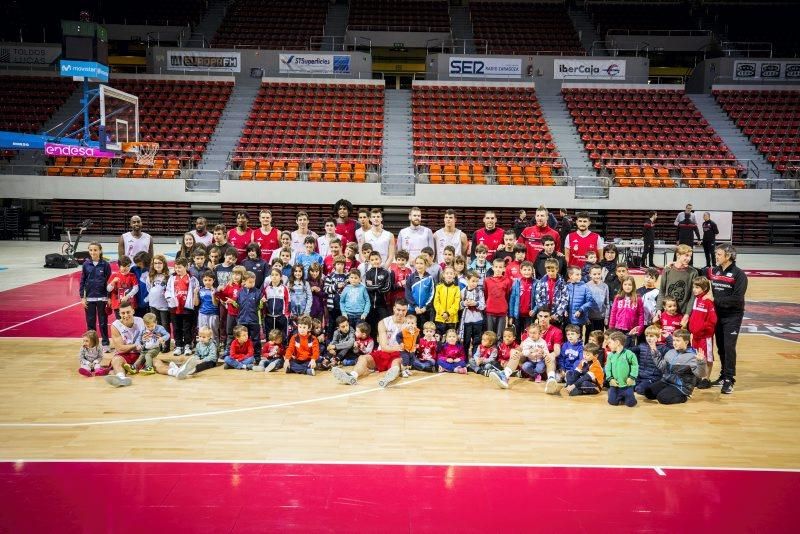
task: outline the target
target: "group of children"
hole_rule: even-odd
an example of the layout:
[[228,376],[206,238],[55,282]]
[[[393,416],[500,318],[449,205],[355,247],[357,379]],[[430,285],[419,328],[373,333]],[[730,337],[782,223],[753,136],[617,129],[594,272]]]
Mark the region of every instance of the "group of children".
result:
[[599,251],[589,250],[581,262],[567,265],[550,235],[542,236],[542,252],[532,261],[526,260],[526,247],[513,244],[491,252],[484,244],[475,245],[473,262],[455,254],[453,246],[445,247],[441,264],[430,247],[422,248],[410,264],[408,251],[398,250],[391,266],[368,244],[342,247],[342,239],[327,234],[325,258],[319,252],[318,237],[304,237],[302,253],[292,249],[291,234],[265,259],[258,243],[247,243],[244,256],[232,246],[187,248],[185,241],[171,273],[164,255],[119,257],[119,270],[113,274],[98,243],[89,244],[90,259],[83,266],[80,289],[89,327],[81,352],[79,373],[89,376],[103,374],[101,345],[108,347],[107,314],[128,302],[145,321],[140,358],[125,370],[134,373],[153,374],[153,359],[174,347],[174,355],[197,355],[192,373],[215,366],[219,358],[226,368],[315,375],[318,371],[354,364],[359,357],[377,348],[372,336],[398,299],[408,303],[406,323],[394,342],[401,346],[403,376],[415,372],[481,373],[505,389],[514,375],[545,383],[545,393],[597,394],[607,387],[610,404],[636,405],[635,392],[664,403],[685,402],[695,387],[708,388],[713,356],[714,304],[708,297],[709,281],[690,266],[691,247],[678,247],[676,261],[663,271],[647,269],[643,286],[639,289],[611,243]]

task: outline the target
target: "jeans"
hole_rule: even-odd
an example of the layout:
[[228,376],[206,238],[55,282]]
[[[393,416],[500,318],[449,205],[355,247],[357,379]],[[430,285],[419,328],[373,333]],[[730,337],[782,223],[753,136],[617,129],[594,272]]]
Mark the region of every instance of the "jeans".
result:
[[544,360],[541,360],[536,362],[529,361],[525,361],[521,366],[521,370],[526,374],[532,377],[534,377],[539,374],[543,374],[546,370],[546,364]]
[[575,387],[569,394],[573,396],[590,395],[597,394],[601,391],[601,386],[599,386],[588,372],[572,371],[567,371],[565,377],[566,385],[569,386],[574,385]]
[[148,368],[153,366],[153,360],[161,351],[161,347],[157,345],[157,347],[149,349],[143,349],[133,367],[139,369],[144,363],[144,367]]
[[106,346],[109,345],[108,316],[106,312],[107,301],[89,301],[85,310],[87,329],[96,330],[99,337],[101,337],[102,345]]
[[265,358],[261,360],[262,367],[265,367],[273,362],[277,362],[276,366],[275,366],[274,370],[278,370],[283,368],[285,360],[281,357],[276,357],[272,358]]
[[485,362],[482,364],[477,364],[474,358],[470,358],[467,366],[470,371],[471,369],[474,373],[488,376],[489,372],[496,370],[501,370],[502,368],[499,363],[495,360],[490,362]]
[[626,406],[631,407],[635,406],[637,403],[634,393],[634,388],[630,386],[624,387],[618,387],[610,386],[608,393],[608,403],[613,406],[616,406],[624,402]]
[[293,359],[289,360],[287,373],[304,374],[309,374],[307,372],[310,368],[310,361],[300,361]]
[[411,360],[410,365],[413,369],[426,372],[436,372],[436,362],[431,360],[424,360],[417,358],[415,355]]
[[252,367],[254,363],[254,358],[250,357],[240,361],[235,359],[230,356],[226,356],[224,360],[225,364],[234,369],[239,369],[248,367]]

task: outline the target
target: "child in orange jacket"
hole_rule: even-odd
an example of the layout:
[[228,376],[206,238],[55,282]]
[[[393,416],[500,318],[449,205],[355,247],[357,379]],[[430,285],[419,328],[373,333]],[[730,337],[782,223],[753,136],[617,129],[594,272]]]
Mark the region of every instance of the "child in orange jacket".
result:
[[297,333],[292,336],[286,348],[285,359],[287,363],[286,370],[287,373],[305,374],[311,376],[315,376],[316,363],[319,357],[319,342],[316,336],[311,333],[312,324],[312,320],[310,316],[304,315],[298,319],[297,326]]

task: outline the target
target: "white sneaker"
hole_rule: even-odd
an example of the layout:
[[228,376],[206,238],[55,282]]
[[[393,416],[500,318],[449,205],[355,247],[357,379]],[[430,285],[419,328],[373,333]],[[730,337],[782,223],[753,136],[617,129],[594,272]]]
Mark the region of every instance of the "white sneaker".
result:
[[264,367],[264,372],[267,373],[272,372],[277,366],[279,362],[278,360],[274,360],[270,362]]
[[400,369],[397,367],[393,367],[387,371],[383,377],[379,380],[378,384],[380,388],[385,388],[399,377],[400,373]]
[[115,374],[110,374],[105,376],[105,381],[109,384],[114,387],[123,387],[132,385],[132,380],[127,377],[120,377]]
[[408,378],[411,376],[411,372],[409,370],[405,369],[403,369],[401,373],[401,377],[404,378]]
[[192,350],[190,346],[186,346],[183,352],[184,355],[190,355],[192,354]]
[[557,394],[559,391],[559,387],[558,383],[554,377],[552,377],[547,380],[545,387],[545,393],[553,395]]
[[315,376],[315,369],[311,368],[310,368],[308,369],[307,370],[307,374],[311,376]]
[[179,369],[175,376],[177,379],[182,380],[186,378],[189,375],[195,372],[196,367],[199,362],[197,357],[189,357]]
[[177,355],[176,356],[183,354],[183,348],[181,347],[176,347],[174,351],[173,350],[173,355]]
[[355,385],[357,382],[357,378],[352,376],[343,369],[339,367],[334,367],[331,371],[334,377],[340,384],[349,385]]

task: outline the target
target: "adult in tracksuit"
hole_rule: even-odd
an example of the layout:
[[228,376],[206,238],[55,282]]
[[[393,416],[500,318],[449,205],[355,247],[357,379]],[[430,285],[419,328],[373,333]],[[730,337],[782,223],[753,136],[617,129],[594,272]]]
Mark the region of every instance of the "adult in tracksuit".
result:
[[718,319],[715,330],[715,336],[721,367],[720,377],[711,384],[715,386],[722,386],[722,394],[731,394],[735,383],[736,361],[736,346],[744,313],[745,299],[748,283],[748,279],[745,273],[735,264],[736,250],[731,244],[719,244],[715,250],[715,258],[718,265],[707,270],[707,276],[710,280]]
[[702,226],[703,232],[702,239],[702,243],[705,259],[705,268],[717,266],[716,265],[714,250],[716,245],[716,237],[719,233],[716,223],[711,220],[710,212],[705,212],[703,216],[703,221]]
[[[685,216],[683,220],[677,225],[677,245],[685,244],[692,248],[696,241],[700,241],[701,239],[697,225],[693,218],[689,216]],[[689,265],[693,265],[693,254],[690,260]]]
[[106,307],[108,299],[108,292],[106,287],[111,274],[111,265],[102,258],[102,245],[97,242],[91,242],[88,247],[90,258],[83,263],[79,287],[79,292],[84,310],[88,329],[94,330],[98,324],[98,333],[101,338],[104,350],[108,351],[110,346],[108,324]]

